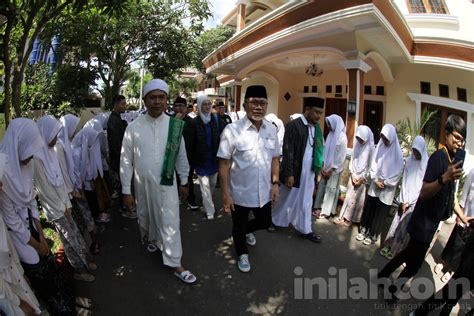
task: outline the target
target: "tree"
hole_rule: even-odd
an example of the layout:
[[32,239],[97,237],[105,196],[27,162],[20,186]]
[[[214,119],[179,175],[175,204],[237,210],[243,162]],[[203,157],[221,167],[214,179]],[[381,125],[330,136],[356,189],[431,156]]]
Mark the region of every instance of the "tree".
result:
[[1,51],[0,56],[3,63],[5,73],[4,80],[4,90],[3,105],[5,113],[6,123],[10,118],[12,108],[14,117],[21,116],[21,108],[20,104],[21,96],[21,87],[24,77],[25,70],[33,47],[34,39],[41,38],[45,29],[52,20],[59,18],[64,15],[73,15],[90,8],[94,7],[104,13],[111,14],[117,14],[123,11],[123,7],[120,1],[92,0],[48,0],[34,1],[12,0],[2,0],[0,4],[0,14],[7,18],[0,27],[1,33]]
[[212,29],[207,30],[200,35],[197,40],[194,59],[194,66],[203,73],[205,73],[205,69],[202,60],[221,45],[231,38],[235,32],[235,29],[225,26],[219,26]]
[[53,33],[60,34],[62,39],[61,48],[65,56],[65,60],[77,64],[81,62],[87,63],[89,68],[98,73],[103,85],[101,92],[106,99],[108,105],[114,95],[118,94],[121,87],[129,77],[132,64],[138,61],[144,61],[145,67],[155,76],[166,80],[174,76],[180,69],[192,62],[193,51],[195,38],[203,29],[203,22],[210,14],[207,0],[184,0],[180,1],[158,0],[129,0],[125,1],[127,8],[126,14],[110,17],[103,16],[95,10],[86,11],[70,19],[59,20]]
[[425,139],[426,147],[428,154],[431,155],[436,149],[435,141],[426,135],[424,135],[424,129],[428,121],[432,118],[436,111],[432,111],[424,110],[421,116],[420,122],[412,124],[409,116],[404,119],[400,120],[396,123],[397,135],[403,152],[405,156],[409,155],[412,147],[412,143],[415,137],[422,134]]

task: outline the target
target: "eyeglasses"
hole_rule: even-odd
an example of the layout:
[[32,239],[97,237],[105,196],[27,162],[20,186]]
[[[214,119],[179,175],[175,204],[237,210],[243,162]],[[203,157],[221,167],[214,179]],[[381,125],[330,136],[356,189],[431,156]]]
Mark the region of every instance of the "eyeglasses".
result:
[[259,106],[264,107],[268,105],[268,102],[267,101],[263,101],[251,100],[253,101],[249,101],[248,104],[253,107],[254,107],[254,108]]
[[449,133],[453,136],[455,142],[462,145],[465,143],[465,139],[460,135],[454,134],[453,132]]

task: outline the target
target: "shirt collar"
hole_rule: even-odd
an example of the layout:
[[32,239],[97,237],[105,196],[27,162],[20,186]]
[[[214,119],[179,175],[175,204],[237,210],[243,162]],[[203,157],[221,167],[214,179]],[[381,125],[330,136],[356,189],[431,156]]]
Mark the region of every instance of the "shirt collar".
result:
[[[248,118],[246,114],[246,116],[240,120],[244,120],[243,125],[244,129],[247,130],[252,126],[256,129],[256,128],[253,124]],[[262,124],[261,127],[265,129],[266,128],[266,124],[265,120],[262,120]]]
[[309,125],[308,121],[307,120],[304,116],[305,115],[301,115],[300,117],[303,122],[305,125]]

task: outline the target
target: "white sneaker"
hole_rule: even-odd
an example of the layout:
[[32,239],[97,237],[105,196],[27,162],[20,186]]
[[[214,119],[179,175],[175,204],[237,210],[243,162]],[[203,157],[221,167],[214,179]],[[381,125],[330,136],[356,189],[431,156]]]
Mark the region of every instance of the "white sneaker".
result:
[[248,257],[248,254],[244,254],[240,256],[239,255],[238,263],[238,267],[241,272],[249,272],[251,268]]
[[214,219],[214,215],[212,214],[207,214],[207,219],[209,220],[213,220]]
[[251,246],[255,246],[256,244],[256,238],[254,234],[252,233],[250,233],[246,235],[246,240],[247,244]]

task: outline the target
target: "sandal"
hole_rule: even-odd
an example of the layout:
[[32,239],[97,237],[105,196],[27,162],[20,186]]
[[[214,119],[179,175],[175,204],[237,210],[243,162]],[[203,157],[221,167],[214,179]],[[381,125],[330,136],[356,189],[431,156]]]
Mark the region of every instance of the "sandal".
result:
[[452,276],[452,273],[451,272],[447,272],[441,277],[441,281],[444,283],[447,283]]
[[78,316],[88,316],[92,315],[92,312],[88,309],[87,309],[80,307],[76,307],[76,312]]
[[321,243],[322,239],[320,235],[313,232],[310,233],[302,235],[304,238],[316,243]]
[[434,270],[435,274],[439,274],[443,269],[443,265],[442,263],[438,263],[434,268]]
[[395,255],[390,251],[388,251],[385,257],[389,260],[392,260],[393,259]]
[[93,304],[91,299],[86,297],[76,297],[75,301],[75,305],[78,307],[89,309],[91,309],[93,308]]
[[179,273],[176,270],[173,274],[183,282],[187,284],[192,284],[196,282],[197,280],[197,279],[194,274],[193,274],[188,270],[186,270]]
[[344,221],[341,225],[345,226],[346,227],[352,227],[352,222],[350,221],[344,220]]
[[155,244],[151,243],[148,243],[147,247],[147,251],[151,253],[153,253],[157,251],[158,249],[158,248]]
[[372,239],[370,237],[366,237],[363,241],[362,243],[365,245],[367,245],[367,246],[372,244]]
[[90,252],[94,255],[96,255],[101,252],[100,248],[100,244],[97,242],[93,242],[90,247]]
[[344,219],[342,218],[337,218],[333,220],[333,224],[340,225],[342,225],[344,223]]
[[380,256],[381,255],[385,257],[389,251],[390,248],[388,246],[384,246],[380,252]]
[[320,218],[319,217],[321,213],[321,209],[319,207],[318,209],[314,209],[312,213],[312,215],[316,217],[316,218]]

